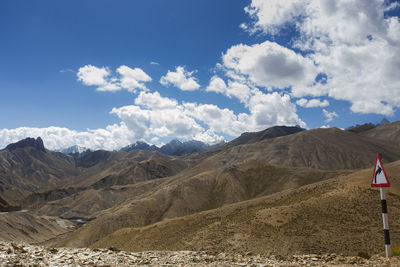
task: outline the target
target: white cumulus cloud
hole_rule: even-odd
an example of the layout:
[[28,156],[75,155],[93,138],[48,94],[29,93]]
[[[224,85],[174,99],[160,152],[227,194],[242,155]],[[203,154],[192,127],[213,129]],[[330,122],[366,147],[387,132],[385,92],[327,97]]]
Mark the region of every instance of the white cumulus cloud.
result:
[[111,71],[107,68],[103,67],[100,68],[95,66],[90,65],[86,65],[86,66],[79,68],[77,75],[79,81],[81,81],[84,85],[93,86],[97,86],[96,90],[101,91],[117,91],[121,89],[121,87],[113,81],[113,79],[109,77],[111,75]]
[[246,104],[250,113],[243,113],[235,114],[235,112],[229,109],[210,104],[200,104],[192,102],[187,102],[179,103],[174,99],[163,97],[157,92],[152,93],[146,92],[141,92],[135,100],[135,105],[125,106],[118,108],[114,108],[111,113],[117,115],[127,126],[135,132],[135,138],[150,140],[155,137],[168,138],[180,138],[189,140],[193,139],[202,141],[206,139],[208,143],[216,143],[223,140],[222,134],[234,137],[239,135],[245,131],[259,131],[274,125],[299,125],[305,128],[305,123],[300,119],[296,113],[296,105],[291,102],[290,96],[286,94],[282,95],[276,92],[269,94],[265,94],[258,90],[254,90],[251,94]]
[[160,110],[165,109],[173,109],[177,107],[178,106],[178,102],[174,99],[165,97],[162,97],[158,92],[150,93],[141,92],[135,100],[135,104],[149,108]]
[[81,81],[84,85],[93,86],[97,86],[96,91],[109,91],[113,92],[118,91],[123,89],[127,90],[131,92],[136,92],[136,89],[143,90],[148,90],[144,84],[145,82],[149,82],[152,80],[150,76],[145,73],[142,69],[138,68],[131,68],[127,66],[123,65],[118,67],[116,71],[119,75],[114,75],[110,69],[105,67],[100,68],[95,66],[87,65],[80,68],[77,73],[78,81]]
[[160,82],[162,85],[167,86],[172,85],[182,90],[187,91],[191,91],[196,90],[200,88],[200,86],[198,83],[196,78],[191,75],[193,75],[195,71],[190,72],[186,71],[184,67],[182,66],[177,66],[175,70],[175,72],[171,71],[168,71],[167,75],[161,77]]
[[297,105],[308,108],[322,107],[326,107],[329,106],[329,102],[330,101],[326,100],[321,101],[320,99],[308,99],[302,98],[296,101],[296,103]]
[[[304,12],[305,2],[307,1],[289,0],[282,1],[280,0],[252,0],[249,6],[246,7],[245,10],[253,19],[254,21],[252,25],[245,24],[241,27],[253,33],[259,30],[261,30],[267,33],[276,33],[279,26],[295,21],[296,17]],[[304,4],[300,3],[304,1]]]
[[299,87],[312,86],[318,73],[318,71],[312,60],[274,42],[266,41],[262,43],[250,46],[242,44],[232,46],[222,57],[223,64],[226,69],[232,71],[237,75],[243,75],[256,85],[267,88],[276,88],[283,89],[289,87]]
[[224,80],[219,77],[215,75],[210,80],[210,82],[206,89],[207,92],[213,92],[220,93],[224,95],[230,97],[228,98],[234,97],[238,98],[241,102],[245,103],[248,101],[251,91],[251,89],[246,84],[239,82],[230,80],[228,81],[228,85],[225,84]]
[[224,140],[224,138],[201,126],[195,118],[188,113],[183,106],[179,104],[175,99],[160,96],[158,92],[151,93],[145,92],[141,92],[135,100],[135,105],[125,106],[119,108],[115,108],[110,112],[116,115],[131,129],[135,129],[135,138],[149,140],[154,139],[154,137],[169,138],[179,138],[189,140],[193,139],[203,141],[207,140],[210,143],[216,143]]
[[[315,96],[328,96],[335,99],[351,102],[351,111],[358,113],[375,113],[391,116],[400,105],[400,75],[400,62],[398,58],[400,51],[400,22],[398,17],[385,15],[384,12],[398,7],[398,5],[382,0],[290,0],[286,1],[272,0],[268,1],[258,0],[252,0],[250,5],[244,10],[252,17],[253,22],[245,26],[251,32],[261,31],[268,34],[278,35],[285,30],[288,25],[296,27],[299,35],[293,38],[290,50],[299,49],[306,53],[305,60],[315,63],[318,73],[324,73],[327,78],[325,84],[311,83],[312,79],[291,76],[292,79],[284,79],[286,85],[291,87],[291,93],[293,97]],[[259,70],[252,70],[248,71],[235,62],[240,62],[241,56],[238,60],[233,60],[237,69],[246,74],[255,81],[261,81],[255,77],[259,75]],[[263,82],[269,82],[272,77],[268,74]],[[274,73],[277,71],[267,69],[267,73]],[[258,55],[254,62],[264,56]],[[302,73],[316,74],[306,70]],[[248,49],[234,48],[240,51]],[[244,52],[234,52],[239,55]],[[302,86],[298,86],[299,81]]]
[[143,70],[139,68],[135,68],[133,69],[127,66],[123,65],[117,69],[117,73],[121,74],[120,75],[119,81],[121,87],[126,89],[129,91],[135,92],[136,89],[146,90],[147,89],[145,85],[144,86],[144,82],[149,82],[152,80],[150,76],[146,74]]
[[330,112],[325,109],[323,109],[323,114],[326,118],[325,122],[331,122],[335,117],[339,117],[339,115],[334,111]]
[[266,94],[259,91],[255,91],[253,96],[251,97],[248,105],[250,110],[251,116],[249,117],[250,125],[254,125],[253,131],[257,129],[258,130],[263,130],[259,128],[266,128],[275,125],[298,125],[304,128],[306,125],[299,117],[296,112],[296,105],[291,102],[291,97],[287,94],[280,94],[277,92]]

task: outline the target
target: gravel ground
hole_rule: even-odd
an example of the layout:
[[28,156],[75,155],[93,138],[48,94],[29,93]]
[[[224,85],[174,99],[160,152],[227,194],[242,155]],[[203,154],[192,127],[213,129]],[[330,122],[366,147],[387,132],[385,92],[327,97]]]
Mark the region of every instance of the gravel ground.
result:
[[318,255],[313,254],[307,255],[293,255],[289,256],[277,255],[264,256],[262,255],[221,253],[214,255],[206,252],[184,251],[163,251],[129,252],[121,251],[112,248],[108,249],[68,248],[52,248],[22,244],[0,242],[0,266],[400,266],[400,257],[394,257],[389,260],[376,254],[368,259],[357,256],[355,257],[348,257],[334,254]]

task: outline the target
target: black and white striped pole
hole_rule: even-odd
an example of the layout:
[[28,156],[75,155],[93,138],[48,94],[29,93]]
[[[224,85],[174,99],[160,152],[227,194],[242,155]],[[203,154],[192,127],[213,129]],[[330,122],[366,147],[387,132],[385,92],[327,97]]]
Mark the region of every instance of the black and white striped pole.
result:
[[385,187],[380,187],[380,194],[382,209],[383,228],[384,233],[385,245],[385,250],[386,258],[392,257],[391,256],[391,247],[390,242],[389,227],[387,211],[386,195],[385,191]]
[[390,241],[389,228],[387,210],[386,194],[385,189],[387,187],[391,187],[385,171],[383,165],[381,161],[382,157],[379,153],[377,155],[373,175],[371,183],[371,187],[380,187],[380,196],[382,208],[382,216],[384,233],[385,245],[385,250],[386,258],[391,257],[391,248]]

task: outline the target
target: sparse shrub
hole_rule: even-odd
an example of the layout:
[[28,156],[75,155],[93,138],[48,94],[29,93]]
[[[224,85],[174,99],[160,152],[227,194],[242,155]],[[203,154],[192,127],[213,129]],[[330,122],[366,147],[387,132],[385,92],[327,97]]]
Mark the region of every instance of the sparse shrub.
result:
[[108,250],[116,252],[119,252],[121,250],[115,247],[109,247]]
[[53,254],[59,253],[57,252],[59,251],[55,248],[52,248],[48,250]]
[[[400,247],[398,246],[391,246],[391,254],[393,258],[393,256],[397,257],[400,257]],[[386,255],[384,251],[383,253],[379,254],[383,257],[387,256]]]
[[362,258],[368,259],[372,256],[367,252],[361,251],[358,253],[358,256]]
[[396,246],[392,246],[394,247],[391,247],[392,256],[400,256],[400,247]]

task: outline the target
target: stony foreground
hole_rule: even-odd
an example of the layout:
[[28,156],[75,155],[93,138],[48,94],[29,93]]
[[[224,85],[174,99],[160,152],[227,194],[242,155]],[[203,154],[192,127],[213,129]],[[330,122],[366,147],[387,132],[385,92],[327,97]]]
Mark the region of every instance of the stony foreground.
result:
[[346,257],[334,254],[320,255],[300,255],[286,256],[280,255],[266,256],[246,254],[230,254],[222,253],[214,255],[206,252],[180,251],[176,252],[162,251],[158,251],[138,252],[138,253],[119,251],[113,248],[107,249],[67,248],[51,248],[22,244],[0,242],[0,266],[400,266],[400,258],[394,257],[389,260],[377,255],[373,256],[369,259],[358,257]]

